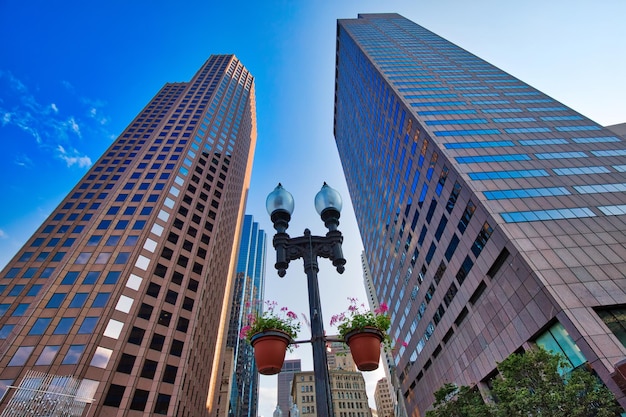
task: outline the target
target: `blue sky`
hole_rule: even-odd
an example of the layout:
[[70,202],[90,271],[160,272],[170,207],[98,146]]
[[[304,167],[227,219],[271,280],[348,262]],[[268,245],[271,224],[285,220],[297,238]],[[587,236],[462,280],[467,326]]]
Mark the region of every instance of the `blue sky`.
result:
[[[297,236],[307,226],[317,235],[326,232],[313,207],[313,197],[325,180],[344,195],[345,205],[341,228],[345,235],[346,272],[340,277],[322,262],[320,277],[325,318],[345,309],[346,297],[356,295],[364,300],[359,259],[361,244],[332,135],[336,18],[353,18],[364,12],[397,12],[500,67],[603,125],[626,122],[626,84],[624,80],[626,31],[626,3],[621,0],[580,1],[574,0],[529,0],[521,3],[496,0],[459,1],[281,0],[218,2],[213,0],[168,2],[160,0],[111,1],[86,1],[0,0],[0,163],[0,268],[4,265],[164,83],[189,80],[211,53],[235,53],[255,76],[259,135],[247,211],[269,232],[273,230],[264,209],[265,197],[280,180],[294,195],[297,206],[289,232]],[[282,281],[268,268],[267,297],[306,313],[306,291],[301,264],[293,262]],[[261,415],[269,416],[275,405],[275,377],[262,377]],[[311,368],[310,353],[304,346],[291,355],[303,358],[304,368]],[[268,265],[274,264],[274,253],[269,247]]]

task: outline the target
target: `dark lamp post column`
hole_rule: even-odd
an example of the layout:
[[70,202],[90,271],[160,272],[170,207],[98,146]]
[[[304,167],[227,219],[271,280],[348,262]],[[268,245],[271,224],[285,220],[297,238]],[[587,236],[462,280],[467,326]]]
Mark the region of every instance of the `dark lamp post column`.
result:
[[324,331],[318,280],[317,274],[319,270],[317,257],[329,258],[339,273],[343,273],[346,261],[343,257],[342,247],[343,237],[338,229],[342,200],[338,192],[324,183],[322,190],[315,196],[315,206],[329,232],[324,236],[313,236],[309,229],[305,229],[303,236],[291,238],[286,232],[294,207],[294,200],[290,193],[279,183],[273,192],[268,195],[266,202],[267,210],[277,232],[273,239],[273,244],[276,250],[276,260],[275,267],[280,277],[284,277],[290,261],[302,258],[307,279],[311,322],[311,341],[313,353],[317,415],[321,417],[334,417],[333,411],[326,351],[326,340]]

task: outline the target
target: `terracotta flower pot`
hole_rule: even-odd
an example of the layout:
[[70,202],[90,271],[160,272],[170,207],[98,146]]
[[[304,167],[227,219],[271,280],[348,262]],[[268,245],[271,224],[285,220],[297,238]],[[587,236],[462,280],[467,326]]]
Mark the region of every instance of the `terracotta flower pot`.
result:
[[354,330],[345,335],[345,341],[348,345],[355,363],[360,371],[372,371],[378,368],[380,355],[381,343],[384,337],[381,331],[372,327],[365,327],[367,328]]
[[251,344],[254,349],[254,354],[258,372],[264,375],[273,375],[279,373],[282,368],[287,348],[292,338],[286,333],[278,330],[269,330],[254,335],[251,339]]

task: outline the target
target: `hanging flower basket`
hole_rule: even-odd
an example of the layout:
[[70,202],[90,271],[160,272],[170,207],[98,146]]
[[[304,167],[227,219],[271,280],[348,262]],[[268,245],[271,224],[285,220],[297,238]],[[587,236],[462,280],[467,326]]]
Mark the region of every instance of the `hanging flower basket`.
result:
[[378,329],[374,327],[366,327],[361,329],[356,329],[349,332],[344,336],[344,340],[349,347],[354,361],[360,371],[372,371],[378,368],[379,360],[380,356],[381,344],[384,338],[384,334]]
[[280,330],[269,330],[254,334],[251,338],[251,344],[254,349],[254,354],[258,372],[264,375],[273,375],[280,372],[284,361],[287,348],[291,340],[290,335]]

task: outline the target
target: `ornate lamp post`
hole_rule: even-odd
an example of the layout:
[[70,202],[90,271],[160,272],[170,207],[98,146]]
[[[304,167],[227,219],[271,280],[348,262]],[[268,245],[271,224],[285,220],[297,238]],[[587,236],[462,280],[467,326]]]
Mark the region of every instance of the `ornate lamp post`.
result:
[[284,276],[291,260],[302,258],[304,263],[304,270],[307,276],[310,314],[311,320],[311,341],[313,353],[317,415],[321,417],[334,417],[333,411],[326,351],[326,339],[324,333],[321,306],[317,273],[319,269],[317,261],[318,257],[329,258],[339,273],[343,273],[346,261],[343,257],[342,247],[343,237],[338,228],[342,200],[338,192],[330,187],[325,183],[315,198],[315,208],[329,231],[325,236],[312,236],[309,229],[305,229],[303,236],[292,238],[286,233],[294,206],[293,196],[279,184],[268,196],[266,202],[266,207],[277,232],[273,239],[273,244],[276,250],[276,260],[275,267],[280,277]]

